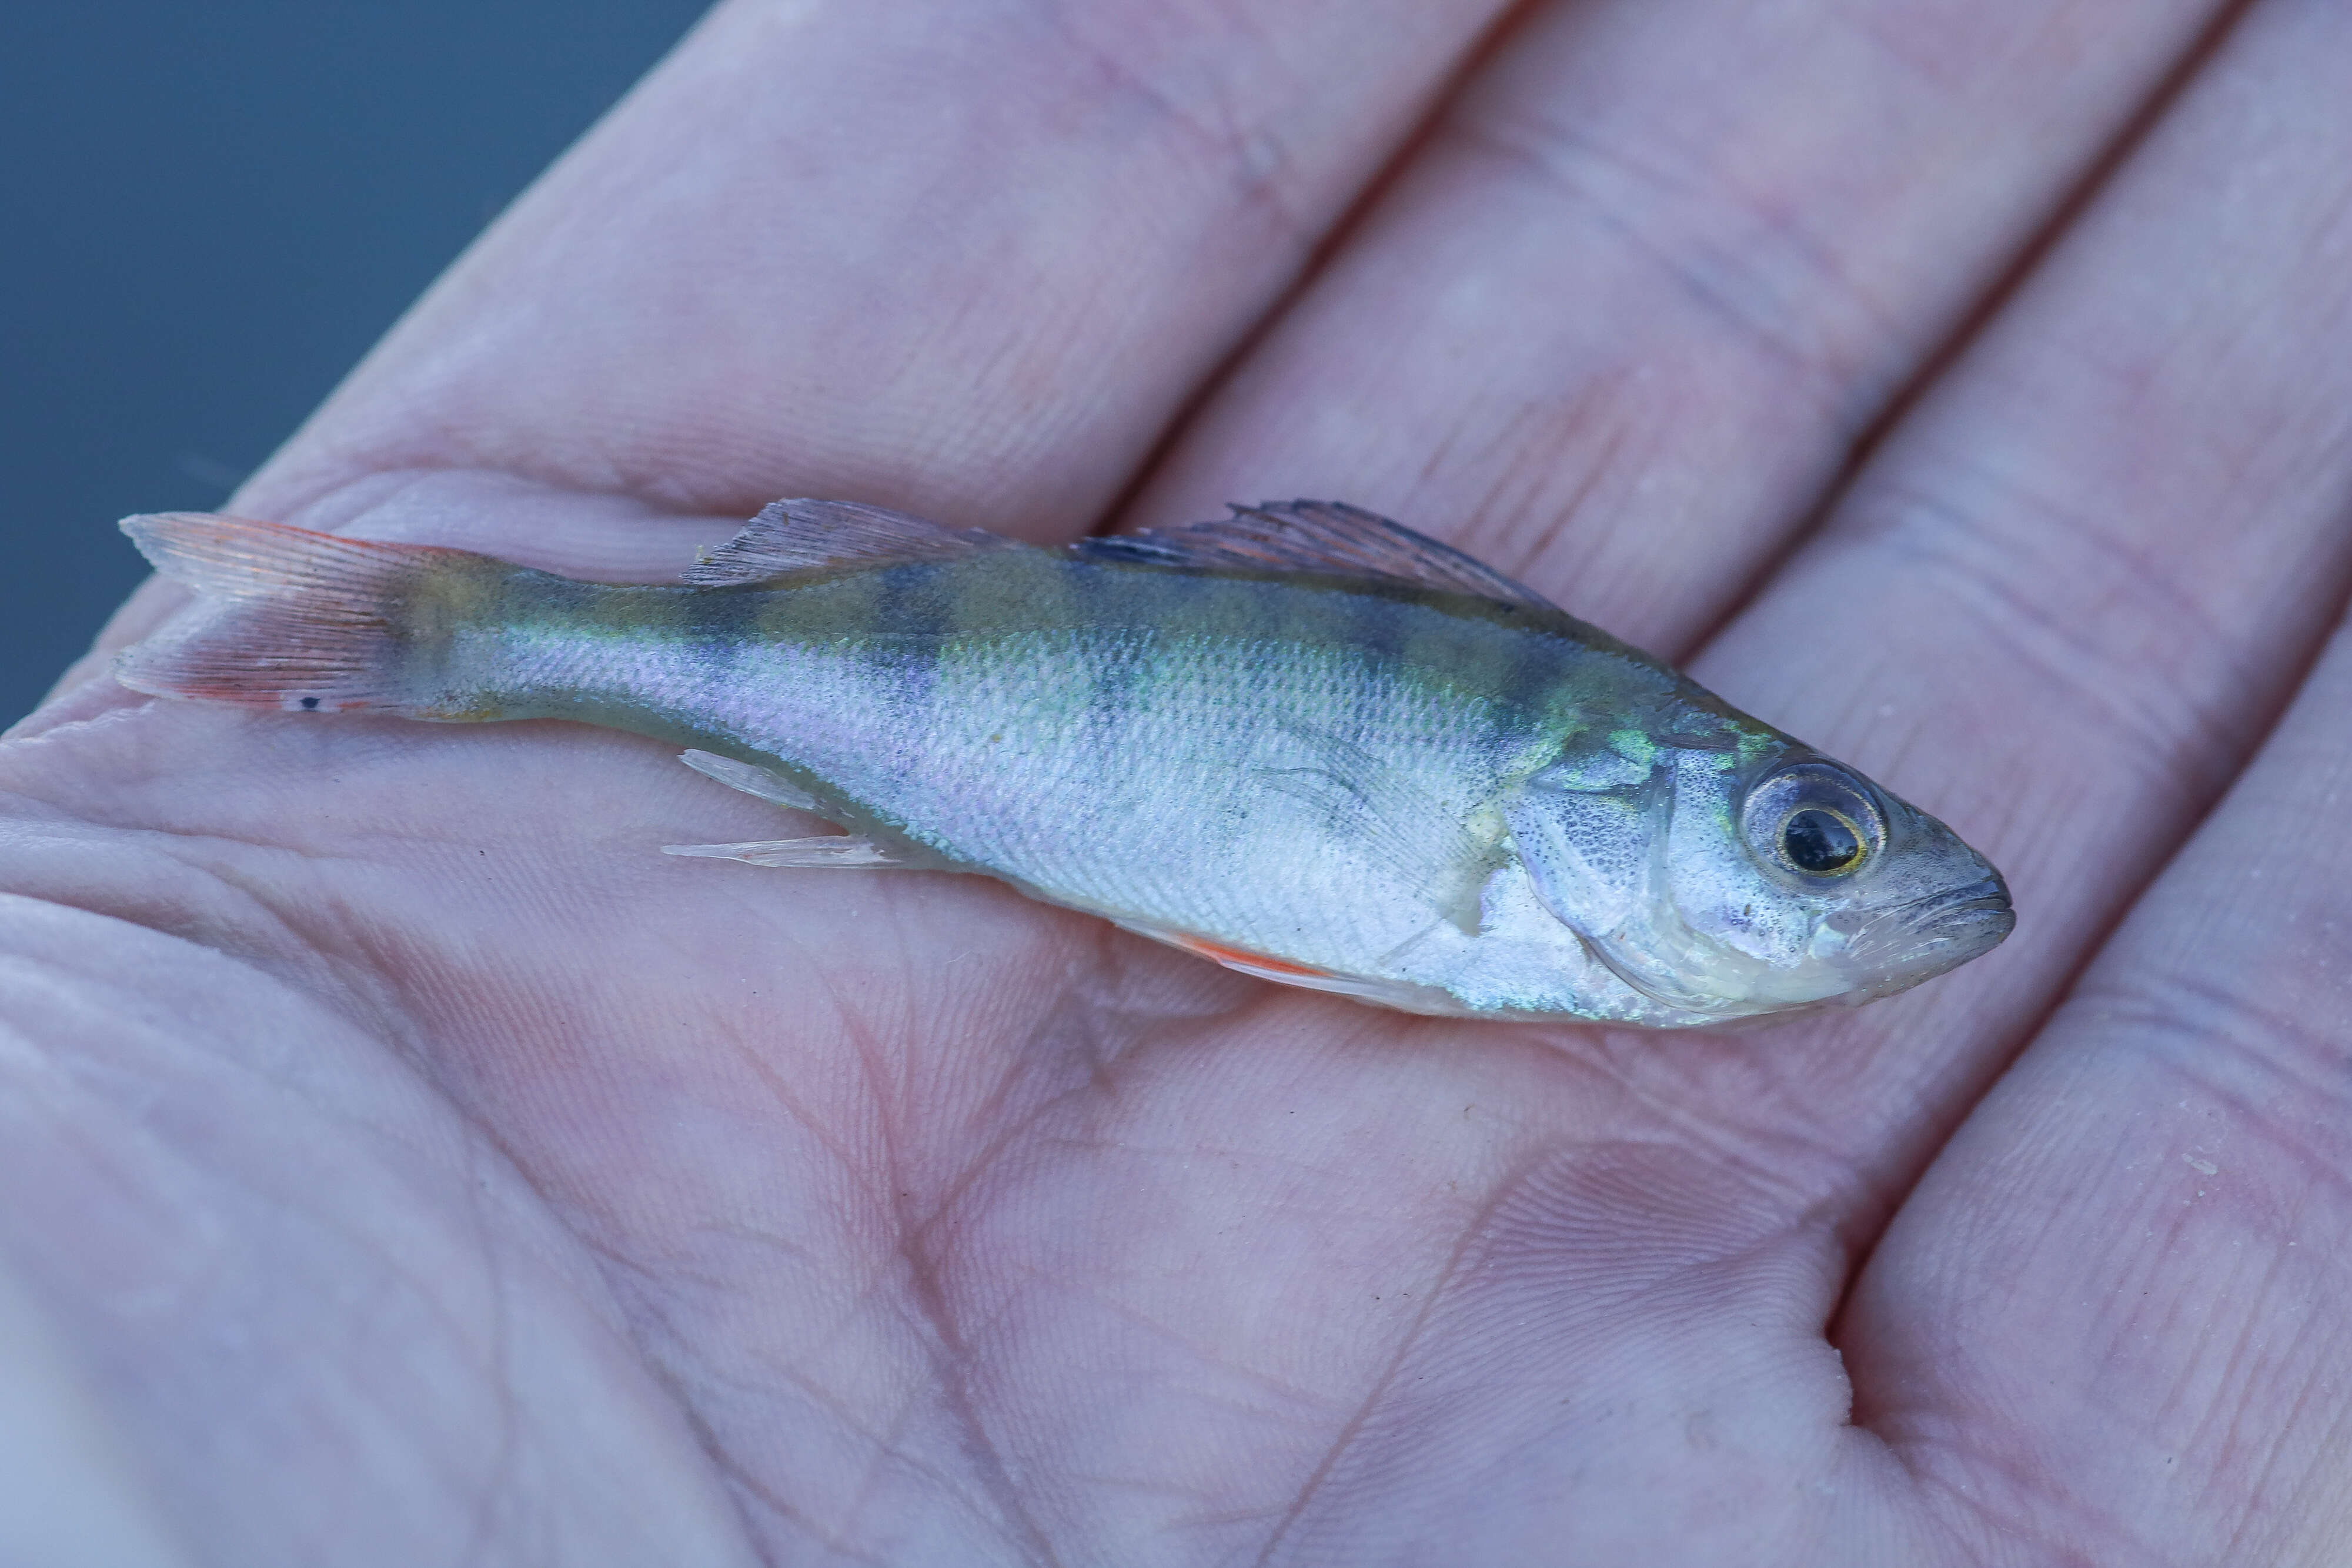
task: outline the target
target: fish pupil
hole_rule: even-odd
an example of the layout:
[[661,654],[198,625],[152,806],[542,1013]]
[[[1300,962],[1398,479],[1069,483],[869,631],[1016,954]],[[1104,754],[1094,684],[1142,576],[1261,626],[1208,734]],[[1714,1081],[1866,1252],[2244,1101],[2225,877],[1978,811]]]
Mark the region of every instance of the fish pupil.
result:
[[1783,824],[1781,835],[1782,851],[1790,864],[1801,872],[1817,875],[1834,874],[1850,869],[1861,857],[1864,849],[1859,836],[1851,824],[1837,813],[1819,809],[1804,809],[1792,813]]

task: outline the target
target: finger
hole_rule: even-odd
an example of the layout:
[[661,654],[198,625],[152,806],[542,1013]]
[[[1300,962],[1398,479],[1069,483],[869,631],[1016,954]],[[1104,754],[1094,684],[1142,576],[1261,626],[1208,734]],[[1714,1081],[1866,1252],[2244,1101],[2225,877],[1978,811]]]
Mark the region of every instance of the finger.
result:
[[[2352,415],[2352,283],[2334,259],[2352,198],[2352,113],[2333,79],[2352,20],[2315,3],[2257,9],[1986,335],[1888,444],[1828,530],[1698,662],[1711,685],[1860,762],[1952,819],[2012,872],[2024,920],[2003,952],[1844,1023],[1715,1038],[1556,1032],[1541,1052],[1515,1032],[1429,1029],[1388,1051],[1346,1038],[1307,1093],[1274,1076],[1324,1065],[1265,1045],[1305,1034],[1305,1002],[1229,1034],[1225,1071],[1257,1074],[1246,1090],[1057,1106],[1045,1129],[1105,1157],[1008,1173],[1025,1211],[1060,1219],[1021,1254],[1002,1209],[959,1202],[948,1301],[991,1325],[999,1430],[1024,1473],[1081,1472],[1118,1431],[1202,1406],[1232,1412],[1209,1469],[1272,1535],[1265,1561],[1351,1560],[1375,1528],[1443,1534],[1465,1560],[1624,1556],[1667,1528],[1715,1529],[1727,1560],[1763,1540],[1863,1542],[1881,1560],[1920,1561],[1950,1519],[1922,1519],[1910,1477],[1847,1421],[1847,1375],[1821,1337],[1857,1245],[2265,721],[2341,591]],[[1211,1163],[1280,1165],[1279,1203],[1200,1202],[1202,1255],[1250,1260],[1248,1300],[1215,1293],[1235,1271],[1177,1270],[1182,1219],[1139,1236],[1126,1216],[1167,1212],[1178,1162]],[[1321,1299],[1348,1331],[1305,1346],[1263,1326],[1258,1302]],[[1163,1375],[1164,1403],[1067,1399],[1073,1376],[1144,1366]],[[1035,1252],[1088,1260],[1101,1283],[1076,1301]],[[1856,1365],[1864,1406],[1901,1366]],[[1009,1256],[1030,1262],[1010,1284],[986,1264]],[[1773,1500],[1727,1515],[1724,1496]]]
[[1954,1139],[1890,1231],[1852,1301],[1844,1340],[1861,1398],[1855,1414],[1895,1447],[1956,1523],[1999,1518],[2018,1533],[2081,1540],[2100,1561],[2337,1562],[2352,1520],[2352,1481],[2342,1462],[2352,1331],[2339,1305],[2352,1291],[2352,1124],[2346,1068],[2352,1006],[2352,841],[2341,829],[2352,768],[2352,632],[2343,632],[2254,766],[2135,912],[2047,1030]]
[[13,1270],[0,1277],[0,1362],[12,1395],[0,1436],[0,1560],[25,1563],[86,1561],[177,1568],[194,1560],[174,1544],[154,1500],[128,1464],[107,1412],[75,1356]]
[[781,492],[839,493],[1038,536],[1079,531],[1118,488],[1195,382],[1275,298],[1486,26],[1499,0],[1382,0],[1372,7],[1315,0],[1265,9],[1103,0],[1079,5],[725,5],[458,263],[240,499],[247,508],[280,516],[362,475],[412,468],[487,468],[576,489],[625,492],[671,508],[740,515]]
[[[678,1413],[676,1390],[647,1371],[580,1239],[518,1174],[493,1134],[453,1108],[416,1067],[316,985],[287,985],[251,964],[155,929],[69,905],[10,895],[0,913],[0,1322],[15,1342],[0,1444],[47,1416],[37,1468],[10,1444],[0,1519],[8,1563],[536,1561],[752,1563],[741,1514],[701,1432]],[[78,1530],[69,1548],[22,1533],[11,1490],[80,1479],[81,1497],[61,1490],[31,1502],[36,1521]],[[136,894],[152,913],[194,880],[161,867]],[[320,1546],[328,1536],[370,1543],[358,1559]],[[82,846],[105,860],[121,847],[87,834]],[[165,1535],[194,1547],[187,1559],[159,1549]],[[16,847],[43,831],[16,820]],[[52,1328],[52,1346],[16,1336]]]
[[1790,1063],[1804,1090],[1786,1105],[1884,1192],[1903,1182],[2137,887],[2228,779],[2280,706],[2342,596],[2348,559],[2343,514],[2352,483],[2352,277],[2340,263],[2352,184],[2352,114],[2335,68],[2352,47],[2352,19],[2326,5],[2281,0],[2251,12],[2181,102],[1990,329],[1865,470],[1825,532],[1695,664],[1700,678],[1944,815],[2010,876],[2021,919],[2011,942],[1907,1005],[1869,1009]]
[[2215,8],[2202,0],[2137,5],[1811,0],[1801,5],[1612,4],[1549,5],[1469,88],[1351,240],[1196,419],[1137,505],[1138,521],[1163,523],[1273,492],[1342,496],[1449,534],[1641,644],[1676,653],[1723,611],[1816,506],[1859,438],[1983,295],[2199,34]]
[[[1265,14],[1106,0],[1078,5],[773,6],[724,5],[460,259],[278,455],[237,493],[232,511],[381,537],[465,546],[584,576],[667,576],[714,534],[708,514],[736,521],[781,493],[846,495],[1035,538],[1076,535],[1090,526],[1204,374],[1290,283],[1329,225],[1419,118],[1504,0],[1382,1],[1371,9],[1312,0]],[[104,676],[113,656],[183,602],[177,591],[151,582],[110,624],[26,733],[90,716],[121,698]]]

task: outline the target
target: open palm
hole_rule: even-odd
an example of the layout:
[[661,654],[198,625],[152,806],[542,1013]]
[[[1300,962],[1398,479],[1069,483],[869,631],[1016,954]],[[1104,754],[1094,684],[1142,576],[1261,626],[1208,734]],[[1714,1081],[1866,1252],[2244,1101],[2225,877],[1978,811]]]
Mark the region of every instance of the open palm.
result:
[[[234,505],[243,514],[467,548],[607,580],[663,580],[774,495],[842,495],[1044,541],[1290,494],[1350,499],[1453,540],[1946,818],[2010,874],[2021,924],[2001,951],[1916,993],[1832,1019],[1686,1036],[1412,1019],[1244,979],[968,876],[762,870],[663,857],[661,843],[774,837],[773,817],[635,737],[553,723],[458,727],[247,713],[135,697],[89,664],[0,751],[0,1373],[16,1536],[149,1563],[1689,1564],[2352,1561],[2352,1181],[2351,646],[2326,651],[2352,565],[2352,13],[2328,0],[1332,0],[780,5],[721,11],[484,240]],[[119,647],[177,602],[151,586],[109,634]]]

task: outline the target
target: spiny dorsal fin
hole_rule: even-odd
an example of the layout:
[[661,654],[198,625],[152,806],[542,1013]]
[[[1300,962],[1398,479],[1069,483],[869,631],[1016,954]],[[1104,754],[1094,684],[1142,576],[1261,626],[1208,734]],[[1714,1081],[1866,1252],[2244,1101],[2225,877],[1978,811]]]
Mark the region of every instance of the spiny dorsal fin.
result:
[[854,502],[789,497],[771,504],[751,519],[739,534],[681,574],[685,583],[704,587],[736,586],[827,567],[950,559],[993,550],[1023,548],[1018,542],[978,528],[952,529],[908,515]]
[[1453,549],[1370,511],[1339,503],[1298,500],[1234,507],[1230,518],[1129,535],[1090,538],[1072,545],[1073,551],[1091,559],[1178,566],[1279,569],[1401,580],[1534,608],[1556,608],[1538,594]]

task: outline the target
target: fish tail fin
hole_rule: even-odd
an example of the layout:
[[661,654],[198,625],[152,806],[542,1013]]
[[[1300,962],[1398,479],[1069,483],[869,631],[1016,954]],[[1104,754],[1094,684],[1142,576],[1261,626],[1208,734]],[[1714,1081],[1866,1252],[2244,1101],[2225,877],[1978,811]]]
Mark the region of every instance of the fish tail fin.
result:
[[499,568],[486,558],[447,549],[353,539],[278,524],[194,512],[130,517],[120,525],[160,573],[195,591],[210,613],[189,614],[121,655],[115,674],[121,684],[148,694],[299,711],[376,708],[418,716],[453,716],[417,692],[414,671],[425,649],[421,622],[446,622],[447,616],[417,614],[425,588],[453,568]]

